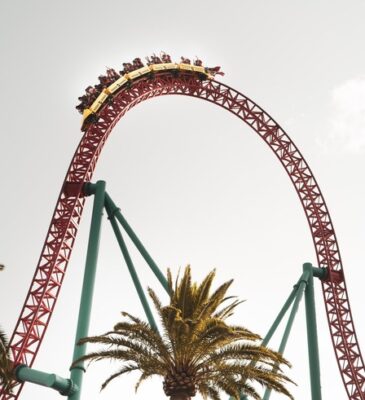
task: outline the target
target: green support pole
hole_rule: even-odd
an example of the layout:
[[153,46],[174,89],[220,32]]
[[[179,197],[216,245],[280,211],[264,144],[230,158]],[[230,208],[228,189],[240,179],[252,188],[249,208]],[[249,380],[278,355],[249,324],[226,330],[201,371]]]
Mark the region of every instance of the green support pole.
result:
[[132,241],[135,245],[151,269],[166,291],[169,293],[168,286],[166,278],[158,267],[157,265],[145,248],[124,217],[121,213],[119,208],[115,204],[108,194],[109,193],[105,193],[105,203],[111,211],[111,212],[117,219],[123,227]]
[[106,210],[111,224],[115,235],[123,255],[134,284],[137,291],[138,296],[141,302],[146,315],[150,325],[157,333],[159,331],[156,324],[147,299],[139,279],[133,263],[124,240],[114,216],[110,209],[108,204],[106,204]]
[[[320,372],[319,353],[316,318],[313,275],[315,273],[317,277],[318,269],[314,269],[311,263],[305,263],[303,266],[303,270],[309,274],[308,283],[305,293],[306,319],[307,325],[307,329],[308,351],[310,371],[311,392],[312,400],[322,400],[321,391]],[[324,272],[323,268],[321,272]]]
[[265,346],[268,344],[278,327],[289,308],[292,303],[296,297],[297,296],[297,292],[300,284],[301,278],[300,278],[296,284],[293,287],[292,291],[283,306],[274,322],[262,341],[262,345]]
[[[310,273],[309,271],[304,271],[299,281],[299,286],[297,290],[296,296],[287,322],[281,342],[279,348],[278,353],[283,354],[284,353],[286,346],[293,324],[297,311],[305,289],[307,285]],[[271,389],[266,389],[264,395],[263,400],[269,400],[271,393]],[[274,368],[277,369],[277,367]]]
[[[294,299],[295,299],[291,313],[288,320],[282,340],[280,345],[279,352],[283,354],[298,307],[304,291],[305,295],[306,316],[307,324],[307,333],[311,388],[311,396],[312,400],[321,400],[320,370],[317,329],[315,307],[313,276],[321,279],[325,279],[328,271],[324,268],[317,268],[308,263],[303,264],[303,274],[295,286],[271,327],[263,340],[262,345],[266,346],[275,332]],[[267,389],[262,400],[268,400],[272,391]],[[240,400],[248,400],[247,395],[240,395]],[[234,399],[230,396],[230,400]]]
[[[277,329],[290,306],[296,297],[301,278],[300,278],[297,283],[293,287],[292,292],[291,292],[283,306],[263,340],[262,343],[263,346],[267,346],[267,345]],[[240,396],[240,400],[248,400],[248,397],[243,394]],[[251,365],[255,365],[257,363],[255,362],[251,362]],[[228,399],[233,400],[232,396]]]
[[293,305],[291,312],[289,316],[282,340],[280,344],[278,352],[281,354],[283,354],[285,350],[288,339],[292,328],[294,320],[298,310],[298,308],[304,292],[306,288],[309,276],[309,272],[305,271],[302,275],[302,276],[299,282],[299,288],[298,286],[297,292]]
[[23,382],[29,382],[46,387],[51,388],[57,391],[64,396],[68,396],[78,391],[78,387],[73,383],[71,379],[66,379],[54,374],[47,373],[45,372],[30,368],[25,365],[19,365],[15,371],[15,375],[18,381]]
[[[89,185],[85,188],[89,195],[94,193],[94,200],[88,246],[82,291],[80,303],[78,322],[73,357],[73,362],[86,354],[86,345],[78,346],[77,344],[80,339],[87,336],[89,327],[92,302],[96,271],[100,237],[101,225],[105,196],[105,181],[99,181],[94,185]],[[78,386],[79,390],[67,398],[70,400],[80,400],[82,382],[85,369],[83,363],[79,363],[71,368],[71,380]]]
[[[276,331],[282,320],[292,303],[297,296],[298,288],[299,288],[302,277],[298,280],[298,281],[293,287],[292,291],[288,297],[282,308],[273,323],[269,330],[265,336],[262,342],[263,347],[264,346],[268,346],[267,345],[272,337]],[[248,400],[248,397],[243,394],[240,396],[240,400]],[[257,363],[253,361],[249,364],[254,365]],[[232,396],[228,399],[233,400]]]

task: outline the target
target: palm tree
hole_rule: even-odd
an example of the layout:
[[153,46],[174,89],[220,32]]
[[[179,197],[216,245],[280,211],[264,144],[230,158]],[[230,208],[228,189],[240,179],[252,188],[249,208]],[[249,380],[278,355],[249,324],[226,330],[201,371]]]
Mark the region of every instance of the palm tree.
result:
[[122,366],[101,385],[103,390],[111,380],[132,371],[140,371],[141,375],[136,385],[136,391],[141,382],[155,375],[163,377],[163,388],[165,393],[172,400],[188,400],[198,392],[206,399],[220,400],[220,392],[224,392],[235,399],[239,400],[242,393],[254,399],[261,399],[254,385],[258,383],[294,399],[284,385],[291,380],[283,374],[280,368],[281,364],[288,365],[287,361],[279,354],[256,343],[261,338],[244,327],[226,324],[226,320],[241,302],[231,296],[227,297],[226,293],[233,281],[228,281],[211,293],[212,282],[216,271],[210,272],[200,285],[192,282],[190,266],[187,266],[181,281],[177,278],[174,286],[170,271],[168,271],[168,280],[170,296],[170,304],[164,307],[153,290],[149,288],[149,294],[152,299],[161,321],[163,332],[162,336],[143,321],[125,312],[121,314],[128,319],[116,324],[113,330],[102,335],[84,338],[78,344],[92,343],[101,344],[106,347],[86,355],[78,360],[74,364],[87,360],[94,361],[105,359],[119,360]]
[[[0,392],[11,392],[12,384],[14,377],[12,370],[12,363],[10,359],[10,354],[8,341],[6,335],[0,327]],[[5,267],[3,264],[0,264],[0,271],[3,271]]]
[[8,340],[4,332],[0,328],[0,388],[5,392],[10,392],[12,386],[12,382],[14,378],[12,371],[12,363],[10,359]]

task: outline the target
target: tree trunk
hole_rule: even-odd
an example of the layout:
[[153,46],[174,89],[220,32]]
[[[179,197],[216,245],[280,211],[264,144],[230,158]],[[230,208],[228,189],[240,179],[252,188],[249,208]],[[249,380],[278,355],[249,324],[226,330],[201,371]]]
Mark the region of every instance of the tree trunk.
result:
[[182,393],[178,393],[180,394],[175,394],[170,396],[170,400],[191,400],[191,398],[188,394]]

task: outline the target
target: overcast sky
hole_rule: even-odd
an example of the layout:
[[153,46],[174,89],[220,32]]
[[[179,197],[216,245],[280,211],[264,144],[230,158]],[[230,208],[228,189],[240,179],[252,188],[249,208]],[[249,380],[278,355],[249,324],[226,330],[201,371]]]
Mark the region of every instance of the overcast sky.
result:
[[[177,61],[182,55],[192,58],[197,55],[209,66],[220,65],[226,74],[220,80],[253,99],[279,122],[299,148],[315,174],[327,202],[339,241],[357,334],[361,345],[365,346],[365,323],[363,311],[363,286],[365,203],[365,58],[363,49],[365,33],[365,4],[362,0],[282,1],[139,1],[3,0],[0,4],[1,153],[0,262],[7,266],[0,279],[0,323],[10,336],[19,314],[31,281],[66,170],[80,139],[80,116],[74,108],[85,87],[94,83],[107,66],[121,69],[122,63],[165,50]],[[162,269],[169,267],[174,271],[190,262],[197,280],[216,266],[217,284],[234,277],[233,293],[246,300],[233,320],[264,335],[300,274],[303,262],[316,262],[309,229],[297,195],[280,163],[258,136],[235,117],[214,105],[196,99],[168,96],[143,103],[129,112],[114,130],[101,156],[93,180],[106,179],[108,191]],[[91,207],[89,198],[58,303],[34,366],[67,377],[72,354]],[[90,335],[108,331],[118,321],[122,309],[143,317],[143,312],[107,220],[104,220]],[[135,376],[120,378],[99,394],[100,384],[116,367],[108,363],[91,365],[87,371],[82,399],[108,400],[122,397],[140,399],[163,398],[161,381],[156,378],[146,384],[134,395]],[[323,398],[340,400],[346,398],[331,346],[319,282],[316,283]],[[303,303],[285,354],[294,366],[287,374],[299,385],[291,388],[297,400],[310,399]],[[22,399],[53,400],[61,397],[55,392],[29,384],[22,391]],[[144,287],[152,286],[167,300],[154,277],[130,246]]]

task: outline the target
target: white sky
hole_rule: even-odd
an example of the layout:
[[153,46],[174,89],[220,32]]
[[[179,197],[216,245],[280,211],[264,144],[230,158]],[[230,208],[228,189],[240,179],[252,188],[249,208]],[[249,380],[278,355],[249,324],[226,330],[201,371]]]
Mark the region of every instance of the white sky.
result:
[[[364,1],[280,1],[178,2],[157,0],[152,2],[90,1],[3,0],[0,5],[1,143],[0,171],[3,190],[0,212],[1,262],[7,266],[0,279],[0,323],[10,335],[28,290],[66,170],[80,138],[80,116],[74,108],[85,87],[94,83],[107,66],[119,69],[123,62],[164,50],[177,60],[183,55],[192,58],[197,54],[208,66],[221,65],[226,74],[221,80],[253,99],[280,123],[300,149],[314,172],[329,207],[339,241],[359,343],[365,344],[365,322],[363,316],[363,260],[365,211],[364,157],[365,149],[365,57],[363,53],[365,5]],[[235,277],[232,293],[246,300],[235,317],[236,321],[264,335],[300,274],[303,261],[315,262],[315,255],[305,217],[293,187],[276,158],[258,137],[232,115],[210,104],[193,99],[169,96],[143,103],[128,113],[115,129],[102,154],[94,178],[106,180],[108,190],[161,268],[176,268],[191,263],[197,279],[217,266],[217,284]],[[66,376],[71,360],[91,206],[89,200],[57,306],[34,367]],[[121,309],[144,315],[110,229],[105,219],[90,334],[107,331],[118,320]],[[100,383],[114,370],[112,366],[94,364],[86,374],[83,399],[141,398],[163,398],[161,383],[157,378],[147,383],[134,395],[135,376],[116,381],[99,395]],[[323,398],[346,399],[331,346],[319,282],[316,283]],[[310,399],[307,363],[304,312],[302,304],[286,354],[294,367],[287,373],[299,384],[291,390],[298,400]],[[61,398],[57,393],[28,383],[21,394],[23,399],[51,400]],[[134,257],[145,287],[149,285],[159,291],[158,284],[139,257]]]

